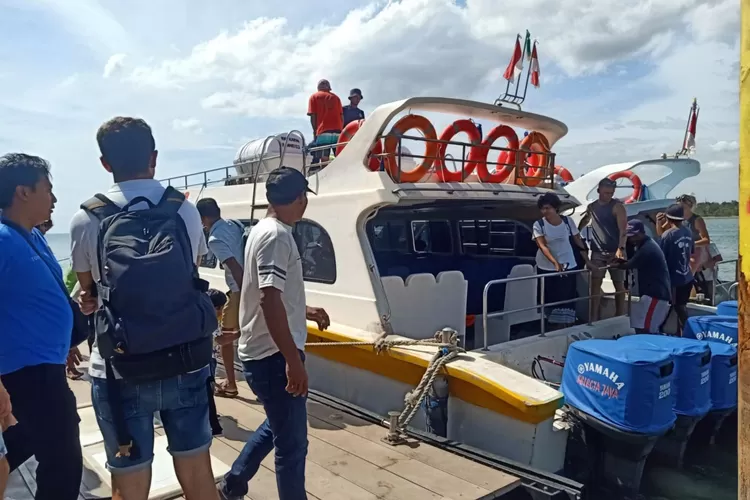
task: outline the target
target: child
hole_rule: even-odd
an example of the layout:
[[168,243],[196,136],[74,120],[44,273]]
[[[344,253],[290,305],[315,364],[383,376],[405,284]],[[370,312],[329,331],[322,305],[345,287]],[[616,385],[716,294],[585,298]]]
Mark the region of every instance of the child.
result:
[[[207,384],[207,389],[209,397],[209,417],[213,436],[221,436],[223,433],[223,429],[220,423],[217,412],[214,398],[215,378],[217,365],[216,356],[218,347],[215,343],[214,348],[214,353],[211,362],[211,375]],[[209,296],[217,314],[218,324],[221,325],[222,315],[223,309],[227,301],[227,295],[220,291],[215,289],[209,289],[207,293]],[[222,334],[220,325],[214,333],[215,339]]]

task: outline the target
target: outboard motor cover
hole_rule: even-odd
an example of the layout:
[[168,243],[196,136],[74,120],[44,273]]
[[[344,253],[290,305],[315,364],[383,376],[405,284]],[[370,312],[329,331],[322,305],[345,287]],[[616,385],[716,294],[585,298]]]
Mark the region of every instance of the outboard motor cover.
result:
[[719,342],[730,344],[737,345],[738,341],[738,315],[732,316],[716,316],[712,315],[689,317],[683,332],[683,337],[706,341]]
[[738,397],[737,374],[737,364],[738,356],[736,347],[732,345],[715,342],[707,342],[712,352],[711,367],[711,386],[712,410],[722,410],[736,408]]
[[724,301],[717,305],[717,310],[716,314],[720,316],[738,316],[738,300],[732,300],[730,301]]
[[673,409],[674,401],[672,386],[674,364],[670,352],[651,349],[642,349],[614,340],[592,339],[574,342],[570,345],[565,363],[561,388],[567,404],[601,421],[624,431],[655,435],[664,433],[673,425],[676,419]]
[[661,335],[637,334],[620,338],[617,342],[641,349],[651,349],[659,351],[665,351],[672,355],[675,363],[673,384],[674,402],[674,412],[678,415],[693,417],[701,417],[711,410],[711,352],[707,342],[690,339]]

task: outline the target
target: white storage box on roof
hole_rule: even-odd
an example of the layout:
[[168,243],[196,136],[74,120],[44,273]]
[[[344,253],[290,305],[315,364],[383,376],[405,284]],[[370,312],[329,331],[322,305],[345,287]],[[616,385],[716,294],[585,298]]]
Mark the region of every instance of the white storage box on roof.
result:
[[282,165],[303,171],[303,165],[310,166],[313,157],[305,152],[304,136],[297,133],[282,133],[271,137],[251,140],[240,148],[233,162],[238,175],[254,175],[259,169],[259,176],[261,177]]

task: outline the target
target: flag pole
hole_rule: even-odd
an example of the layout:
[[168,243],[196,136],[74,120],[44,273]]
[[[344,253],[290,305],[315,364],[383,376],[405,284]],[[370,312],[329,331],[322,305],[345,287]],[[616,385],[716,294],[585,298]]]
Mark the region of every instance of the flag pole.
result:
[[739,204],[739,258],[740,272],[738,289],[739,293],[738,390],[738,498],[745,499],[750,497],[750,285],[748,281],[750,277],[750,0],[741,0],[740,61],[740,123]]
[[[524,101],[527,93],[531,73],[532,69],[532,65],[533,59],[528,60],[528,68],[526,74],[526,80],[524,89],[523,94],[522,102]],[[534,40],[531,47],[531,54],[533,54],[533,49],[537,44],[537,40]],[[520,77],[519,80],[520,82]]]
[[[506,84],[505,96],[508,96],[509,94],[510,86],[511,82],[510,80],[506,80],[507,83]],[[520,34],[517,34],[517,42],[520,40],[521,36]],[[515,51],[515,43],[514,46],[513,50]]]
[[[514,94],[514,101],[520,101],[519,104],[523,102],[525,98],[525,92],[523,97],[519,96],[520,84],[523,75],[519,75],[517,79]],[[525,60],[526,54],[526,41],[530,38],[530,34],[527,29],[521,49],[521,61]],[[528,74],[529,74],[527,69],[527,83],[528,81]],[[520,33],[519,36],[520,39]]]
[[[694,111],[694,104],[689,108],[689,112],[681,148],[677,156],[679,156],[687,154],[687,150],[686,146],[690,125],[692,120],[692,116]],[[694,101],[695,104],[695,98]]]

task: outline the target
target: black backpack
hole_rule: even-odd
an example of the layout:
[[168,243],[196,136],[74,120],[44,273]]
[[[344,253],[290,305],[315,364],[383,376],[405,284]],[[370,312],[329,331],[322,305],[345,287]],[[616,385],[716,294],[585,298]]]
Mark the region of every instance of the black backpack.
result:
[[[163,379],[200,369],[210,363],[212,352],[212,334],[218,327],[215,311],[207,295],[208,283],[200,279],[192,254],[188,231],[178,212],[185,199],[184,194],[169,186],[157,206],[145,197],[137,197],[121,208],[100,193],[81,206],[100,221],[97,253],[100,276],[96,289],[103,305],[95,315],[97,346],[107,365],[107,377],[111,378],[112,367],[124,379],[138,382]],[[148,209],[128,211],[139,202],[148,204]]]
[[243,223],[235,219],[231,219],[230,222],[234,224],[242,233],[242,255],[244,259],[244,257],[248,239],[253,226],[258,221],[253,221],[250,225],[246,227]]

